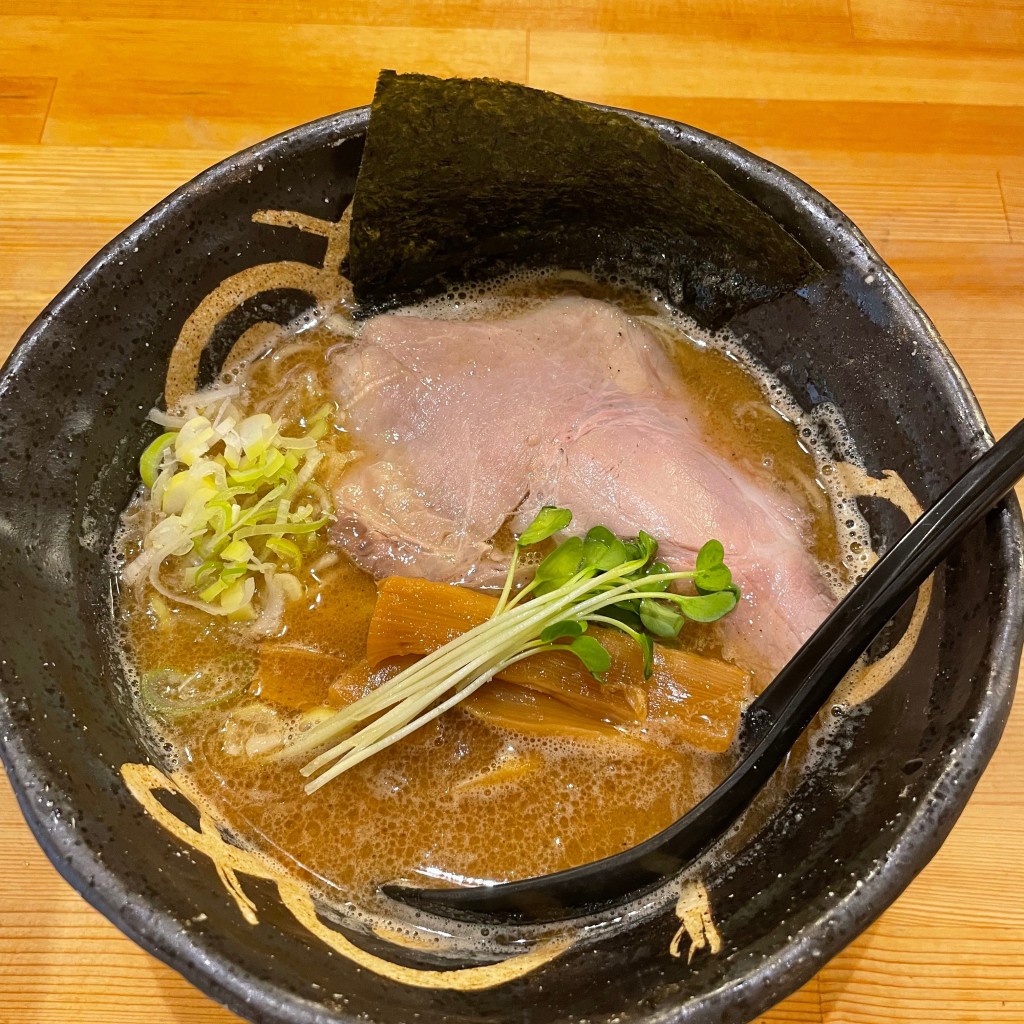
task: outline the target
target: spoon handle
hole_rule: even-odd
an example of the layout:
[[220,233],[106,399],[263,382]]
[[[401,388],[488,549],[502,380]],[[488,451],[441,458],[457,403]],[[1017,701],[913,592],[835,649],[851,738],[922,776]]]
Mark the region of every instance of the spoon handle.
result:
[[842,601],[745,713],[747,747],[773,731],[787,751],[875,636],[951,550],[1013,486],[1024,472],[1024,421],[1020,422],[986,452],[921,516]]
[[741,743],[745,754],[731,774],[684,816],[654,836],[629,850],[580,867],[514,882],[460,889],[417,889],[395,884],[382,887],[387,895],[417,907],[459,918],[505,922],[550,921],[571,917],[652,889],[687,866],[735,823],[876,634],[963,536],[1009,491],[1024,472],[1024,420],[976,460],[966,473],[923,515],[847,595],[745,713]]

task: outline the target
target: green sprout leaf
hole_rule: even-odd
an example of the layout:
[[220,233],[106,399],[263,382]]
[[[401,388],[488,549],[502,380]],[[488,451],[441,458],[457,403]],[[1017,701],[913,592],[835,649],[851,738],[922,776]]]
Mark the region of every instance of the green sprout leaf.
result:
[[608,672],[611,664],[611,658],[607,650],[593,637],[581,636],[573,640],[571,644],[564,647],[578,658],[593,676],[599,680]]
[[723,563],[709,568],[700,570],[695,574],[694,583],[699,590],[707,593],[727,590],[732,585],[732,576],[730,571]]
[[724,547],[719,540],[711,539],[702,546],[697,555],[695,566],[698,572],[711,569],[723,565],[724,557]]
[[627,560],[627,550],[625,544],[605,527],[597,526],[589,530],[584,540],[582,560],[584,566],[591,567],[603,572],[614,568]]
[[671,584],[671,580],[659,578],[670,573],[669,567],[663,562],[655,562],[636,575],[638,580],[636,590],[646,592],[667,592]]
[[540,634],[539,639],[546,644],[561,638],[580,637],[587,629],[587,623],[574,620],[563,620],[546,627]]
[[623,542],[626,553],[626,559],[631,562],[638,561],[645,556],[643,549],[637,540],[633,539],[624,539]]
[[559,581],[560,584],[569,580],[578,572],[581,564],[584,544],[582,539],[578,537],[571,537],[560,545],[543,560],[538,567],[535,575],[538,580],[546,582]]
[[547,539],[570,524],[573,518],[570,510],[551,506],[543,506],[529,526],[523,532],[520,536],[517,543],[520,548],[533,545]]
[[680,608],[686,617],[698,622],[711,622],[716,621],[733,610],[737,604],[738,598],[737,594],[730,589],[719,592],[694,597],[688,596],[679,596],[678,603]]
[[684,623],[684,618],[670,603],[652,599],[648,599],[641,602],[639,615],[644,627],[655,636],[663,638],[677,637]]
[[644,675],[645,679],[650,677],[653,672],[653,657],[654,653],[653,642],[650,636],[645,633],[639,633],[636,637],[637,642],[641,649],[644,659]]
[[651,561],[658,552],[659,542],[652,536],[641,530],[638,534],[637,541],[640,547],[645,563]]
[[644,628],[637,610],[637,602],[631,601],[605,607],[602,613],[604,617],[615,620],[615,622],[627,627],[626,631],[633,631],[640,633]]

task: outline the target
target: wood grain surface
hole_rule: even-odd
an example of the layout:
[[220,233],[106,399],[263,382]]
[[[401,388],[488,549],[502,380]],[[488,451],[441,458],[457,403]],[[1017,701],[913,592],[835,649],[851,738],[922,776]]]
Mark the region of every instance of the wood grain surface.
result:
[[[97,248],[184,180],[235,150],[302,121],[369,101],[378,68],[500,77],[683,120],[732,139],[801,175],[852,216],[928,311],[971,382],[996,436],[1024,414],[1024,3],[1014,0],[391,0],[328,5],[318,0],[177,0],[92,0],[4,0],[0,7],[0,360],[43,305]],[[765,1022],[1024,1022],[1024,707],[1012,715],[1004,740],[961,820],[940,853],[884,915],[802,989],[761,1018]],[[126,939],[64,884],[36,846],[5,783],[0,787],[0,1024],[190,1024],[226,1022],[235,1018]]]

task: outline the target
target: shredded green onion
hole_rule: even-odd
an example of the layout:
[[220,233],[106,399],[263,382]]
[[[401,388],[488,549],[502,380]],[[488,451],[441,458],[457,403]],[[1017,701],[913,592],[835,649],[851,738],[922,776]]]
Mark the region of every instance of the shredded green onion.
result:
[[146,448],[139,461],[152,523],[143,541],[143,550],[124,570],[129,584],[148,580],[158,595],[239,621],[255,620],[264,607],[280,609],[283,599],[302,595],[301,583],[292,574],[303,565],[303,554],[334,516],[329,492],[316,478],[335,406],[328,402],[304,423],[305,431],[297,436],[282,436],[282,425],[263,412],[247,416],[227,397],[214,392],[207,407],[193,403],[179,429],[164,432]]
[[154,713],[165,720],[173,720],[221,705],[238,696],[245,687],[237,686],[212,696],[198,697],[194,699],[168,697],[165,692],[170,688],[181,689],[193,679],[171,669],[158,669],[143,674],[140,679],[140,695],[144,704]]
[[283,537],[269,537],[266,542],[266,548],[274,552],[288,566],[291,571],[296,571],[301,567],[303,560],[302,553],[297,544]]
[[176,432],[165,432],[159,436],[146,448],[140,459],[140,474],[144,483],[148,488],[152,488],[156,480],[159,467],[166,449],[173,444],[177,436]]

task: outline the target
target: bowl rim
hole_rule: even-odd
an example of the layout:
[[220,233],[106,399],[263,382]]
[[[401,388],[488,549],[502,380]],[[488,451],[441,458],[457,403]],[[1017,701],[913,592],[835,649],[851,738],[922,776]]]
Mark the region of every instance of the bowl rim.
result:
[[[935,855],[966,805],[973,787],[956,785],[957,772],[973,766],[980,776],[995,750],[1008,717],[1024,635],[1024,522],[1013,494],[1001,507],[997,546],[991,550],[1006,573],[1005,604],[988,643],[993,656],[985,680],[989,697],[978,717],[974,733],[946,755],[944,767],[910,814],[890,850],[885,870],[872,871],[858,888],[815,919],[815,936],[807,928],[733,980],[690,1000],[685,1006],[666,1006],[646,1016],[651,1024],[673,1021],[735,1019],[737,990],[748,992],[743,1012],[760,1013],[799,988],[886,909]],[[34,759],[16,731],[4,701],[0,699],[0,755],[23,815],[41,848],[59,873],[83,898],[137,944],[187,978],[194,986],[245,1018],[295,1024],[329,1024],[352,1019],[240,969],[228,955],[199,950],[188,933],[162,911],[136,905],[136,897],[113,870],[78,840],[69,824],[46,814],[44,799],[46,770]],[[630,117],[677,145],[679,140],[707,152],[753,182],[768,187],[807,216],[827,222],[852,263],[867,273],[882,274],[892,290],[890,300],[924,337],[955,387],[963,420],[975,426],[974,456],[992,444],[992,435],[967,380],[929,318],[864,235],[834,204],[792,173],[728,140],[680,122],[621,108],[591,104]],[[312,120],[269,137],[212,165],[169,194],[99,250],[28,326],[0,371],[0,398],[37,346],[46,344],[48,326],[92,275],[126,252],[155,225],[198,194],[256,169],[256,164],[291,142],[333,144],[366,130],[370,107],[362,106]]]

